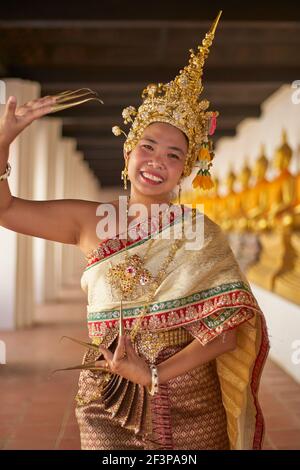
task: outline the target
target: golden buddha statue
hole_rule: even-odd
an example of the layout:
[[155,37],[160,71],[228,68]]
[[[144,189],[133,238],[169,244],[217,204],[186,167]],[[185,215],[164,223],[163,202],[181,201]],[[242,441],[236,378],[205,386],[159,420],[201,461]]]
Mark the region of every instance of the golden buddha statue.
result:
[[267,216],[270,205],[269,188],[269,182],[266,176],[269,164],[269,162],[265,155],[265,146],[261,144],[260,154],[255,163],[252,170],[252,175],[255,182],[248,194],[248,228],[256,232],[266,229],[267,225]]
[[293,208],[294,218],[294,227],[297,227],[295,228],[300,229],[300,171],[297,176],[295,178],[295,200]]
[[220,203],[221,199],[219,195],[219,179],[216,177],[214,177],[213,180],[214,185],[207,196],[202,202],[204,203],[205,213],[208,217],[217,223],[221,221],[219,211],[220,207]]
[[251,267],[247,273],[249,279],[269,290],[274,290],[275,285],[275,281],[281,273],[292,269],[293,250],[290,241],[290,231],[284,223],[284,215],[286,210],[290,210],[295,198],[295,179],[289,170],[289,166],[293,152],[287,142],[287,137],[285,129],[282,134],[282,144],[276,149],[273,161],[274,167],[279,171],[279,175],[271,182],[266,187],[267,200],[265,204],[266,208],[259,217],[254,218],[255,226],[261,230],[259,238],[262,247],[258,263]]
[[285,263],[280,273],[276,278],[274,282],[274,292],[286,298],[291,301],[300,305],[300,288],[299,290],[300,282],[300,230],[295,232],[291,232],[288,241],[289,243],[288,248],[286,251],[286,256]]
[[223,210],[222,217],[220,221],[220,224],[223,230],[228,231],[234,229],[234,220],[237,215],[238,211],[238,201],[237,194],[234,188],[236,181],[236,176],[234,172],[233,172],[231,168],[226,177],[225,182],[227,193],[223,198]]
[[289,167],[293,153],[292,150],[287,141],[287,135],[285,130],[282,131],[282,143],[275,151],[273,162],[273,166],[278,170],[279,174],[270,184],[270,208],[269,210],[267,224],[269,228],[274,228],[279,225],[288,225],[289,218],[287,217],[295,201],[295,177],[289,172]]
[[237,231],[243,231],[247,229],[248,225],[248,217],[247,215],[249,207],[249,195],[250,191],[249,184],[251,176],[251,171],[247,164],[245,159],[245,163],[237,177],[237,181],[239,182],[241,188],[237,195],[238,214],[237,218],[234,222],[234,226]]
[[288,253],[289,251],[289,261],[275,280],[274,287],[275,292],[295,303],[300,304],[300,288],[299,290],[300,282],[300,171],[296,177],[295,175],[295,198],[293,206],[283,214],[283,219],[286,230],[289,226],[290,243]]

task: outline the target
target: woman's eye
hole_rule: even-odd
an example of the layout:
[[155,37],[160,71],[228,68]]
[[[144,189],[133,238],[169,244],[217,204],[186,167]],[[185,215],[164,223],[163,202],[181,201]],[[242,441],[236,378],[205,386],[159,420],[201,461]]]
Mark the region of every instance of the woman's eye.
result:
[[178,155],[174,154],[168,154],[172,157],[176,157],[174,158],[179,159],[180,157]]
[[153,147],[151,145],[145,144],[142,146],[148,149],[151,149],[152,151]]

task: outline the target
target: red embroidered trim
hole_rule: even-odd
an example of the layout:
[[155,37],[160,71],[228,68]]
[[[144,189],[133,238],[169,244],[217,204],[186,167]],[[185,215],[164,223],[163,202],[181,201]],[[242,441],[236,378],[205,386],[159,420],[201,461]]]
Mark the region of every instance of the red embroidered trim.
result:
[[265,424],[264,419],[261,408],[259,404],[258,397],[258,391],[260,380],[264,365],[266,361],[269,352],[270,346],[267,330],[266,322],[264,316],[260,315],[262,331],[262,335],[259,353],[257,356],[253,369],[251,383],[251,390],[253,395],[256,412],[256,420],[255,431],[253,441],[253,450],[260,450],[261,448],[265,430]]
[[170,403],[169,404],[168,388],[167,384],[162,384],[157,395],[153,397],[151,401],[152,415],[152,438],[148,441],[154,444],[157,449],[166,450],[170,450],[174,449],[171,424]]
[[[169,387],[167,383],[165,384],[160,384],[159,387],[158,393],[151,397],[152,430],[152,434],[148,442],[154,444],[155,449],[166,450],[173,450],[174,446],[172,430],[171,405],[169,395]],[[170,356],[166,351],[162,351],[159,361],[159,363],[164,361]],[[177,347],[178,351],[182,348],[181,347]]]
[[[141,327],[150,329],[154,331],[161,329],[169,329],[182,326],[198,320],[200,320],[217,313],[224,309],[233,308],[239,309],[244,308],[248,310],[260,311],[259,307],[253,295],[244,291],[239,290],[224,294],[224,293],[209,299],[205,299],[193,304],[189,304],[184,307],[174,308],[168,311],[164,311],[160,313],[152,313],[144,317]],[[116,319],[100,320],[88,320],[88,327],[90,336],[103,336],[104,330],[116,327],[119,321],[117,317]],[[133,323],[137,317],[125,318],[125,328],[131,329]],[[217,301],[223,296],[226,295],[226,302]],[[239,300],[239,294],[242,294],[242,298]]]
[[[133,240],[126,240],[128,241],[118,238],[118,236],[116,237],[111,239],[105,240],[99,243],[98,248],[94,249],[95,252],[102,247],[103,247],[103,252],[104,250],[103,256],[98,255],[90,257],[90,258],[86,266],[86,268],[101,260],[106,258],[120,250],[121,250],[127,246],[128,247],[140,240],[141,239]],[[113,240],[117,240],[119,244],[119,246],[114,248],[109,245],[112,245],[111,241]]]
[[[85,269],[91,266],[95,263],[110,256],[111,255],[121,250],[127,246],[128,247],[140,241],[145,238],[140,235],[136,238],[131,240],[126,240],[118,237],[121,234],[117,234],[115,237],[106,239],[101,241],[95,249],[91,251],[91,255],[89,255],[85,258],[88,258],[88,262]],[[163,229],[171,225],[175,218],[175,214],[171,210],[170,217],[167,224],[163,228],[161,225],[151,232],[151,234]],[[191,208],[183,206],[183,211],[184,213]],[[136,230],[140,229],[141,223],[136,224]],[[113,246],[113,241],[117,242],[119,246]],[[101,255],[97,254],[97,249],[102,251]],[[96,252],[95,256],[92,255]]]

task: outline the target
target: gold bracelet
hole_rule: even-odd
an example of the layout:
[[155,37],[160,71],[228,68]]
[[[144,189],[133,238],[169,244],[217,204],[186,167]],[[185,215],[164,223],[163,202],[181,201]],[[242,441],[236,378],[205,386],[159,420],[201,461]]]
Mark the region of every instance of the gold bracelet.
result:
[[7,164],[6,169],[4,174],[0,175],[0,181],[6,179],[7,179],[10,174],[11,170],[11,166],[9,162],[7,162]]

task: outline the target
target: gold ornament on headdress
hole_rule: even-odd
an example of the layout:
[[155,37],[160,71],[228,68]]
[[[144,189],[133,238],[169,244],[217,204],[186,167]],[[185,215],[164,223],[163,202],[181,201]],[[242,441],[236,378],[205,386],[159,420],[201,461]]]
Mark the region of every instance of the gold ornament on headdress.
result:
[[204,64],[209,52],[222,11],[220,11],[211,28],[198,48],[196,54],[191,48],[189,63],[179,73],[174,80],[168,83],[149,84],[142,92],[143,104],[137,109],[132,106],[125,108],[122,113],[125,124],[132,123],[128,136],[119,126],[112,127],[112,132],[117,136],[123,133],[126,137],[124,148],[126,152],[130,152],[136,145],[148,125],[154,122],[162,122],[171,124],[185,133],[188,138],[189,146],[183,173],[184,177],[190,175],[194,166],[200,167],[193,181],[193,188],[200,187],[207,190],[213,186],[210,174],[210,169],[214,155],[212,141],[207,138],[213,134],[216,126],[216,118],[220,113],[212,111],[206,111],[209,106],[209,100],[198,100],[203,90],[202,79]]

